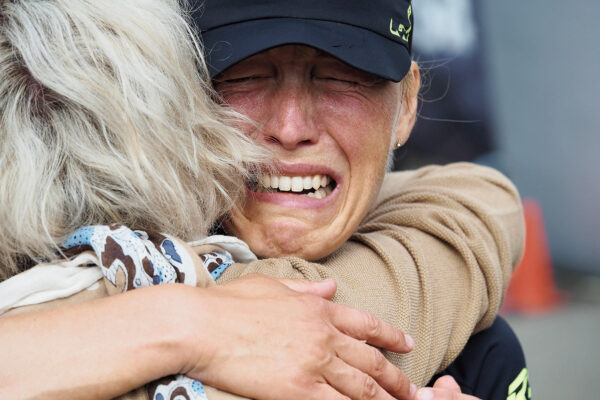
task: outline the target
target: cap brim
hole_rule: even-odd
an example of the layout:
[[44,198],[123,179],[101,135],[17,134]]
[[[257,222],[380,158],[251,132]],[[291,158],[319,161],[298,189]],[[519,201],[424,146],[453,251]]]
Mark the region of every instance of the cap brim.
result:
[[291,18],[268,18],[237,23],[219,27],[202,33],[207,64],[211,77],[214,77],[232,65],[253,55],[271,48],[287,44],[304,44],[326,52],[352,66],[398,83],[409,71],[411,60],[408,50],[402,45],[371,31],[354,26],[328,21]]

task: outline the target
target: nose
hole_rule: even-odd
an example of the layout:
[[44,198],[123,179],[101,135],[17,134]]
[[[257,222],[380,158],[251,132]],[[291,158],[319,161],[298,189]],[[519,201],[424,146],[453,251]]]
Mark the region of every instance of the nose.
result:
[[290,151],[305,146],[317,143],[319,135],[313,113],[314,107],[312,102],[309,88],[300,84],[294,85],[281,85],[271,98],[270,115],[267,121],[263,127],[263,135],[264,139],[268,144],[280,146],[284,149]]

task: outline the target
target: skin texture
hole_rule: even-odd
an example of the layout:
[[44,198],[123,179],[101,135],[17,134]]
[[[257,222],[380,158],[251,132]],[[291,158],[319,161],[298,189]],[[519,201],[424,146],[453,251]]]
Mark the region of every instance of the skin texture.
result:
[[[221,286],[203,289],[177,284],[154,286],[80,304],[55,308],[39,312],[3,317],[0,333],[0,352],[12,367],[0,369],[0,399],[69,399],[112,398],[163,376],[182,373],[212,385],[252,398],[265,399],[361,399],[364,392],[374,393],[373,399],[409,399],[415,390],[404,375],[368,344],[404,353],[412,348],[401,331],[377,319],[370,314],[328,301],[337,288],[332,279],[317,283],[274,279],[256,275],[239,279]],[[265,376],[270,378],[265,386]]]
[[[225,311],[216,323],[206,329],[216,342],[210,345],[220,350],[207,355],[210,367],[183,371],[187,375],[200,377],[203,382],[247,397],[270,400],[285,398],[320,399],[411,399],[417,388],[374,347],[367,345],[393,347],[400,352],[408,352],[413,346],[412,339],[407,340],[398,330],[375,319],[369,314],[323,300],[334,295],[336,286],[333,280],[320,282],[319,287],[304,281],[281,281],[277,283],[270,279],[256,275],[249,279],[243,278],[215,288],[223,297],[216,298],[215,308],[225,307]],[[223,332],[236,333],[242,325],[245,333],[235,338],[239,342],[232,348],[230,339],[221,337]],[[304,290],[305,285],[312,286],[322,298],[302,294],[289,289]],[[262,317],[255,316],[257,307],[262,310]],[[264,377],[269,377],[270,385],[265,385]],[[264,341],[256,341],[256,337],[269,339]],[[277,376],[278,384],[272,384]],[[308,345],[305,340],[310,337]]]
[[450,376],[443,376],[435,381],[433,388],[423,388],[418,391],[416,397],[417,400],[479,400],[475,397],[461,393],[460,385]]
[[[249,244],[253,251],[263,257],[294,255],[309,260],[319,259],[329,254],[349,238],[371,206],[379,191],[391,146],[406,141],[414,123],[418,82],[404,99],[400,85],[356,69],[320,51],[302,45],[286,45],[260,53],[231,67],[216,79],[215,86],[226,103],[255,122],[242,127],[246,134],[273,152],[281,175],[296,176],[328,174],[336,181],[337,186],[331,194],[321,200],[290,193],[251,194],[240,211],[234,212],[228,229]],[[410,72],[418,77],[418,68],[414,65]]]

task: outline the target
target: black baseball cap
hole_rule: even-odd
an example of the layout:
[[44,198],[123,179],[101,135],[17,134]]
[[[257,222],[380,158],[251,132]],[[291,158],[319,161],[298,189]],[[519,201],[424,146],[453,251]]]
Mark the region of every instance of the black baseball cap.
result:
[[413,20],[411,0],[204,0],[192,16],[201,31],[206,60],[210,74],[214,77],[232,65],[262,51],[285,44],[304,44],[326,52],[352,66],[398,83],[410,69]]

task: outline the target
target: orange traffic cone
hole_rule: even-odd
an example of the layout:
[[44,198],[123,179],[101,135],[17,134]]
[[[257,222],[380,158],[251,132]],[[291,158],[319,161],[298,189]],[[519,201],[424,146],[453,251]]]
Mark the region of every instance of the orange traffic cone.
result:
[[561,296],[555,284],[541,207],[534,199],[524,199],[523,204],[526,229],[526,235],[524,255],[520,264],[513,274],[504,303],[503,311],[515,311],[527,314],[535,314],[549,311],[557,306],[560,302]]

